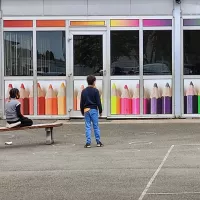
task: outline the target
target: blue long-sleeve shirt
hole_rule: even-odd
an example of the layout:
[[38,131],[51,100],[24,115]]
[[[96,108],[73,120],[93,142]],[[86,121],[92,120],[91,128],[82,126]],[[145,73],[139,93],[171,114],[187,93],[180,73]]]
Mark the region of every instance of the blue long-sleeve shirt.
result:
[[80,107],[82,115],[84,115],[84,109],[87,108],[94,109],[98,109],[100,114],[102,113],[102,108],[100,96],[98,89],[88,86],[90,87],[85,88],[82,92],[81,97]]

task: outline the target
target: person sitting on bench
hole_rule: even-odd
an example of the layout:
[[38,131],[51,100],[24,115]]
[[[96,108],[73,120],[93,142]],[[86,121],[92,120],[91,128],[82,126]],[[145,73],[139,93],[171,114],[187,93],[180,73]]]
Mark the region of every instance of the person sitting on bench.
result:
[[20,98],[20,94],[18,89],[16,88],[14,88],[10,90],[10,96],[8,101],[5,106],[5,111],[7,123],[6,127],[8,128],[12,128],[18,126],[22,127],[27,126],[32,126],[33,122],[32,120],[28,118],[23,116],[20,109],[21,107],[21,103],[17,100]]

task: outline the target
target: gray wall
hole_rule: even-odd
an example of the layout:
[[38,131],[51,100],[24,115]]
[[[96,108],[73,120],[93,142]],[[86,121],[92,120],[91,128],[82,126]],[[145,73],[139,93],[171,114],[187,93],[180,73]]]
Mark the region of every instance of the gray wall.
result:
[[62,15],[66,16],[95,15],[122,15],[127,16],[134,15],[132,16],[143,15],[172,15],[173,7],[173,0],[1,0],[2,11],[4,16],[33,16],[31,15],[38,16],[43,16],[43,15],[47,16],[52,15],[57,16]]
[[182,5],[181,3],[182,14],[185,15],[192,15],[190,14],[195,15],[200,14],[200,0],[183,0]]

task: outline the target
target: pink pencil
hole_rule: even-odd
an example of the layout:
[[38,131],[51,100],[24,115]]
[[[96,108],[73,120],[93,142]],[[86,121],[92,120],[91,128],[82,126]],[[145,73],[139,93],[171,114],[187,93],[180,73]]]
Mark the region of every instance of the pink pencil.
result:
[[140,94],[139,89],[140,87],[138,83],[136,86],[136,89],[133,96],[132,101],[132,114],[139,115],[140,113],[140,96],[139,98]]
[[120,101],[121,105],[121,108],[120,113],[124,115],[129,114],[130,114],[131,106],[130,95],[129,90],[127,85],[125,85],[123,90],[122,93]]

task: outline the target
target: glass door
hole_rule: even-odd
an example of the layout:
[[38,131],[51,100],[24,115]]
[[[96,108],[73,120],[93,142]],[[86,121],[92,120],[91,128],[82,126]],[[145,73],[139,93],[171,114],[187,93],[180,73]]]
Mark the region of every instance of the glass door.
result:
[[71,31],[70,34],[70,65],[71,72],[70,77],[71,87],[71,100],[72,100],[71,104],[70,117],[81,117],[80,106],[80,99],[82,90],[87,86],[86,77],[91,74],[96,76],[97,80],[96,82],[96,86],[100,94],[103,107],[103,116],[106,116],[106,110],[107,108],[105,103],[107,98],[106,91],[106,76],[105,57],[106,53],[105,50],[106,44],[106,40],[105,31]]

